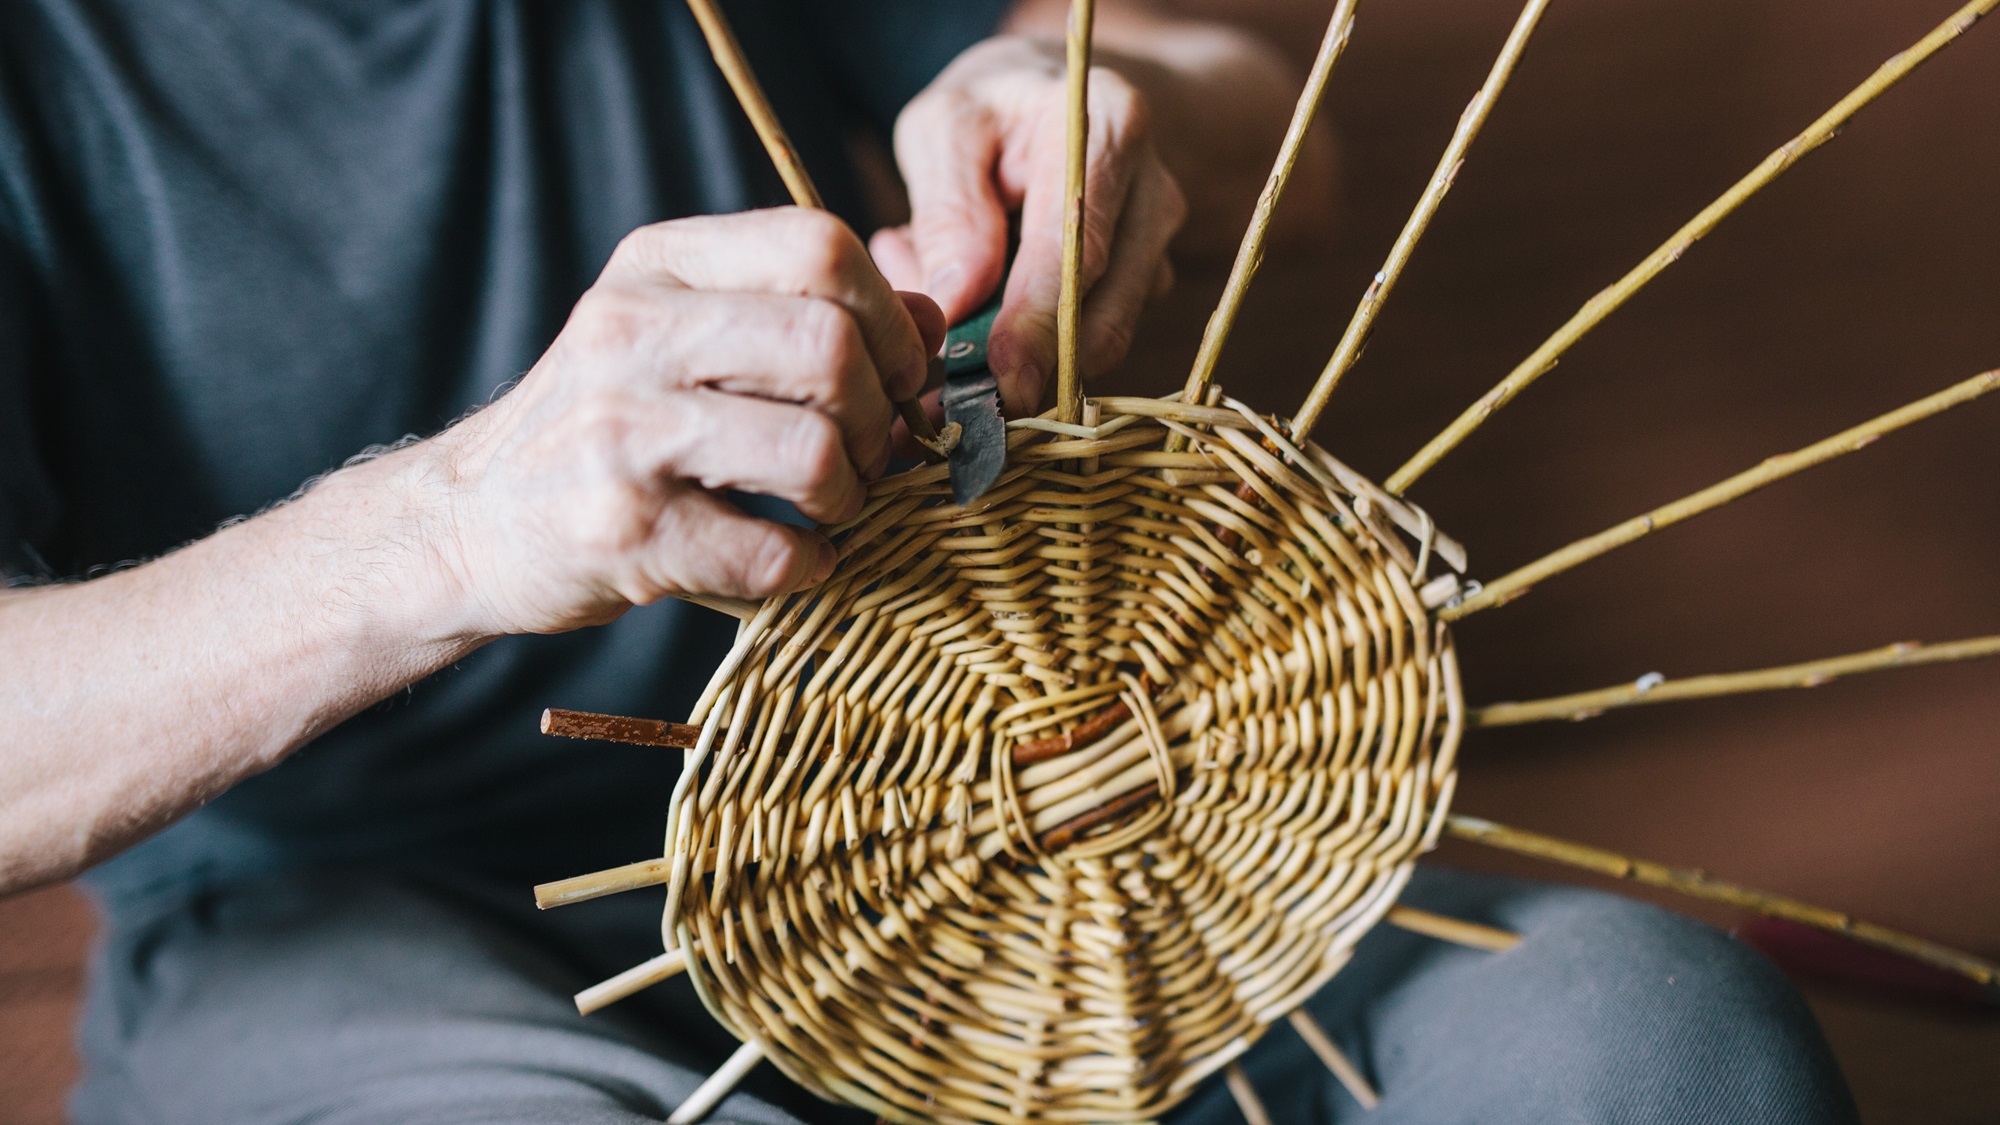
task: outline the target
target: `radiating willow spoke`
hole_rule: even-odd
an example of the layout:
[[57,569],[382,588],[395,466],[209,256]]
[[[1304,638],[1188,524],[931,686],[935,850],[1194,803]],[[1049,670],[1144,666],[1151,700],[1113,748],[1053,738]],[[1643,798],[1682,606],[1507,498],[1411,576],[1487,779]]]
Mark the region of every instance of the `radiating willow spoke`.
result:
[[1272,1125],[1272,1119],[1250,1080],[1238,1062],[1230,1062],[1225,1070],[1226,1085],[1244,1118],[1247,1125]]
[[[1324,96],[1330,77],[1352,34],[1357,0],[1338,0],[1317,55],[1295,107],[1286,134],[1244,234],[1222,294],[1209,319],[1180,401],[1187,404],[1201,404],[1251,281],[1261,265],[1270,228],[1280,199],[1287,187]],[[1177,452],[1185,446],[1178,434],[1169,439],[1169,451]]]
[[1862,921],[1839,912],[1717,880],[1698,870],[1672,867],[1565,840],[1516,829],[1478,818],[1453,814],[1446,819],[1446,831],[1452,836],[1506,851],[1733,906],[1849,938],[1972,980],[1990,989],[2000,986],[2000,966],[1926,940]]
[[1451,621],[1518,598],[1539,582],[1664,528],[1718,507],[1796,473],[1866,447],[1885,434],[2000,389],[2000,370],[1980,374],[1949,388],[1800,450],[1772,457],[1755,468],[1567,546],[1494,581],[1460,603],[1438,611],[1441,618]]
[[683,1102],[667,1119],[667,1125],[691,1125],[702,1120],[731,1093],[734,1089],[763,1058],[763,1054],[755,1039],[744,1043]]
[[1910,642],[1814,661],[1734,673],[1713,674],[1670,680],[1649,676],[1632,683],[1527,702],[1504,702],[1474,709],[1468,715],[1473,726],[1495,727],[1558,719],[1582,720],[1612,709],[1690,699],[1819,686],[1847,675],[1884,669],[1910,667],[2000,655],[2000,636],[1988,636],[1931,645]]
[[1300,441],[1309,435],[1339,382],[1359,358],[1377,318],[1457,176],[1470,147],[1499,98],[1546,7],[1549,0],[1527,0],[1485,83],[1463,112],[1452,137],[1433,174],[1384,263],[1364,293],[1331,357],[1293,420],[1292,433]]
[[574,995],[574,1002],[580,1014],[587,1015],[685,972],[685,955],[678,949],[658,955]]
[[1401,494],[1503,406],[1554,366],[1564,353],[1760,189],[1769,184],[1803,156],[1831,139],[1859,110],[1901,80],[2000,4],[2000,0],[1972,0],[1913,46],[1884,63],[1877,71],[1797,136],[1766,158],[1758,167],[1715,200],[1623,278],[1595,296],[1505,378],[1428,443],[1384,483],[1391,493]]
[[1082,388],[1078,354],[1081,305],[1081,268],[1083,251],[1088,131],[1088,82],[1095,0],[1072,0],[1069,11],[1066,48],[1067,74],[1065,195],[1058,316],[1057,420],[1075,425],[1082,420]]
[[1348,1059],[1314,1018],[1302,1007],[1291,1012],[1287,1019],[1294,1029],[1363,1108],[1372,1109],[1379,1105],[1380,1098],[1378,1093],[1352,1061]]
[[[823,202],[723,14],[712,0],[687,0],[713,57],[782,178],[796,206],[823,210]],[[919,443],[936,454],[938,437],[918,399],[909,399],[896,403],[899,414]],[[687,599],[743,618],[745,614],[734,612],[734,599]]]

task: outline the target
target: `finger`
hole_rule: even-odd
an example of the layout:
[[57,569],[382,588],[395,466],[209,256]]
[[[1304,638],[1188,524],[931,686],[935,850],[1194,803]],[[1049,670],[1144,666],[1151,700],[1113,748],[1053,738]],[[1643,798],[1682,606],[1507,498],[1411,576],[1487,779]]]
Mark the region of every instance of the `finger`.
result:
[[667,396],[652,409],[653,416],[632,427],[628,447],[639,472],[656,478],[683,477],[712,490],[736,490],[785,499],[810,518],[825,524],[851,519],[862,507],[866,492],[855,466],[846,454],[838,427],[827,415],[807,407],[697,389]]
[[942,309],[933,299],[923,293],[899,291],[898,295],[902,298],[920,332],[927,355],[935,355],[942,349],[948,329],[948,321]]
[[927,360],[919,335],[905,307],[852,230],[828,212],[793,207],[671,221],[640,228],[621,241],[605,271],[606,278],[670,284],[704,291],[753,292],[815,297],[835,302],[848,310],[860,328],[890,397],[905,397],[921,386]]
[[1184,220],[1187,208],[1183,195],[1170,173],[1156,161],[1150,161],[1137,176],[1121,218],[1104,274],[1091,289],[1082,309],[1079,346],[1085,370],[1100,375],[1119,366],[1126,358],[1142,312],[1163,279],[1171,283],[1171,267],[1167,259],[1168,247]]
[[[641,572],[635,585],[662,593],[687,593],[736,598],[764,599],[825,581],[837,562],[836,552],[825,536],[814,530],[751,517],[721,497],[682,483],[677,494],[665,505],[648,546],[638,563]],[[651,599],[620,590],[630,600],[641,603]]]
[[[1061,102],[1052,100],[1047,111],[1039,115],[1026,170],[1027,183],[1021,218],[1021,237],[1004,301],[989,341],[988,355],[1011,413],[1032,412],[1039,407],[1039,389],[1052,379],[1056,364],[1056,307],[1060,292],[1066,179]],[[1090,130],[1086,152],[1086,184],[1080,283],[1086,295],[1108,267],[1113,239],[1139,165],[1152,157],[1144,139],[1147,125],[1142,101],[1130,85],[1109,73],[1092,72]]]
[[894,142],[899,166],[908,189],[911,211],[907,238],[917,258],[918,288],[937,301],[951,323],[974,311],[996,288],[1005,269],[1008,212],[993,180],[1002,142],[1000,125],[990,110],[966,97],[930,96],[913,101],[897,120]]
[[921,291],[924,286],[924,277],[915,247],[911,241],[907,226],[880,229],[869,239],[869,250],[878,267],[893,287],[899,291]]
[[859,325],[845,307],[822,298],[744,293],[719,293],[627,286],[595,295],[583,332],[610,334],[621,344],[628,340],[653,365],[669,391],[700,387],[810,406],[832,418],[840,427],[846,452],[854,465],[865,469],[876,464],[886,452],[894,411]]

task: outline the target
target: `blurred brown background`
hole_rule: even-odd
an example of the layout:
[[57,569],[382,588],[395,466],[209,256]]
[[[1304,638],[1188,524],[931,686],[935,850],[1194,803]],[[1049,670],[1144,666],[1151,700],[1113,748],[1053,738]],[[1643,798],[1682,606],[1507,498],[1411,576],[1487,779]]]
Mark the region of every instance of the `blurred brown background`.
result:
[[[1573,539],[2000,363],[2000,25],[1976,29],[1739,213],[1413,490],[1489,578]],[[1562,0],[1556,4],[1318,438],[1358,468],[1381,478],[1604,285],[1879,64],[1948,15],[1953,0]],[[2000,955],[2000,663],[1879,673],[1811,691],[1622,711],[1593,721],[1475,733],[1468,746],[1459,809],[1776,889],[1993,956]],[[1475,702],[1526,698],[1624,681],[1784,663],[1891,643],[2000,633],[2000,402],[1987,399],[1592,564],[1460,628],[1468,691]],[[1345,164],[1343,235],[1320,254],[1267,264],[1222,369],[1229,390],[1263,408],[1289,412],[1319,368],[1513,19],[1513,0],[1379,0],[1366,4],[1330,97]],[[1871,1122],[2000,1122],[2000,1021],[1814,987],[1812,995]],[[54,1123],[71,1066],[66,1028],[89,918],[68,890],[0,902],[0,1121]],[[1220,269],[1190,269],[1114,390],[1178,386],[1220,281]],[[1298,0],[1244,0],[1306,58],[1320,30],[1288,14]],[[1453,846],[1446,861],[1529,870]]]

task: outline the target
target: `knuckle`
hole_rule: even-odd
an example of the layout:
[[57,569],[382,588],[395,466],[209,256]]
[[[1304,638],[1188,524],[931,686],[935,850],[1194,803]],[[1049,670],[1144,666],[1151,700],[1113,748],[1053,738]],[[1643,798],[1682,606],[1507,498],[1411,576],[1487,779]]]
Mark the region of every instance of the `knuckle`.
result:
[[570,325],[578,344],[591,351],[628,351],[638,347],[658,313],[641,297],[620,287],[600,285],[592,289],[576,308]]
[[837,388],[844,372],[850,370],[865,357],[866,346],[858,325],[844,308],[830,300],[814,299],[806,302],[799,311],[798,333],[808,361],[804,371],[816,384],[814,397],[827,397]]
[[1145,95],[1125,76],[1114,70],[1097,66],[1090,74],[1091,110],[1120,134],[1142,135],[1151,127],[1151,110]]
[[792,220],[796,228],[789,233],[798,266],[808,279],[837,276],[852,269],[867,253],[856,235],[841,221],[827,212],[810,209],[797,209]]
[[655,267],[666,258],[666,248],[673,238],[671,222],[660,222],[635,228],[620,239],[610,256],[612,261],[636,269],[644,269]]

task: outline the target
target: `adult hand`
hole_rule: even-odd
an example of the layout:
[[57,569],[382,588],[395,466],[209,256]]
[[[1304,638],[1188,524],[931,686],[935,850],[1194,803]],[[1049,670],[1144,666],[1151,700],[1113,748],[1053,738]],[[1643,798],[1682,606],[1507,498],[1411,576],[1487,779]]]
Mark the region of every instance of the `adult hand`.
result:
[[432,535],[479,633],[552,632],[613,619],[629,607],[681,592],[760,599],[825,579],[834,564],[834,549],[818,532],[750,517],[718,493],[731,489],[783,498],[816,521],[837,522],[859,513],[866,485],[889,462],[893,399],[915,394],[943,334],[943,317],[929,298],[892,291],[853,232],[826,213],[788,208],[655,224],[627,236],[550,348],[515,390],[430,443],[444,497],[442,534]]
[[[895,151],[909,192],[911,222],[877,233],[870,246],[883,272],[897,287],[926,292],[953,323],[989,299],[1004,271],[1010,212],[1019,211],[1019,247],[988,350],[1010,416],[1035,414],[1056,369],[1056,316],[1065,207],[1065,63],[1059,42],[1002,36],[964,52],[903,110],[895,130]],[[1085,294],[1079,330],[1079,356],[1084,372],[1098,373],[1123,361],[1144,303],[1172,285],[1167,248],[1188,212],[1181,190],[1155,150],[1145,99],[1131,82],[1113,70],[1095,66],[1090,73],[1086,204],[1081,278]]]

